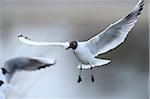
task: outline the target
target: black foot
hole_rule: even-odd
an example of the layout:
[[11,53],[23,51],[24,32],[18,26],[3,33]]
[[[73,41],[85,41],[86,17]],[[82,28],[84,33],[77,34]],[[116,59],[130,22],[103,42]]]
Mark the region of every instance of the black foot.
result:
[[91,77],[91,81],[94,82],[95,80],[94,81],[94,76],[92,75]]
[[80,74],[78,78],[78,82],[79,84],[82,80]]

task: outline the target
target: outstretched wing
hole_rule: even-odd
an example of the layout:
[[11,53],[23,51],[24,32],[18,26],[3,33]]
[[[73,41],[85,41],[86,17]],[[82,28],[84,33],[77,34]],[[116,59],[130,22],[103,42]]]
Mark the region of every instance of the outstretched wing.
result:
[[9,83],[11,79],[11,78],[16,71],[27,70],[25,71],[29,71],[38,70],[39,69],[48,67],[55,64],[55,60],[46,58],[36,57],[18,57],[16,58],[11,59],[7,61],[6,61],[3,67],[2,66],[2,71],[5,76],[6,74],[6,78]]
[[137,21],[137,17],[140,15],[143,8],[144,2],[144,0],[139,0],[139,1],[136,6],[131,13],[130,13],[126,16],[118,21],[116,23],[112,24],[103,31],[94,37],[88,40],[87,43],[88,46],[92,54],[96,56],[99,54],[102,54],[108,51],[113,49],[119,45],[124,42],[125,39],[130,31],[134,26]]
[[65,49],[69,47],[69,43],[67,42],[41,42],[33,41],[29,38],[25,36],[21,35],[19,35],[18,38],[21,42],[28,45],[37,46],[61,46],[65,48]]

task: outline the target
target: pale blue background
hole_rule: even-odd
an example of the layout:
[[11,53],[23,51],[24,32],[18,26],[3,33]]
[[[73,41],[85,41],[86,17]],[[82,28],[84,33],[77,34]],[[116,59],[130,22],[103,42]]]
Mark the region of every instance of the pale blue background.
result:
[[[94,97],[98,99],[148,99],[148,49],[149,51],[148,42],[148,3],[146,3],[145,7],[136,25],[129,35],[125,43],[116,49],[100,57],[111,59],[113,62],[105,67],[99,68],[94,69],[95,83],[91,83],[90,78],[90,71],[83,71],[82,77],[84,81],[79,84],[77,83],[77,79],[79,71],[76,67],[79,63],[75,57],[72,53],[71,50],[67,51],[62,48],[52,47],[39,47],[27,46],[21,43],[17,39],[17,35],[22,34],[30,37],[35,40],[40,41],[63,41],[80,40],[78,41],[86,40],[95,35],[100,31],[104,29],[110,24],[116,21],[121,18],[132,10],[138,0],[93,0],[89,1],[81,0],[56,0],[10,0],[0,0],[0,20],[1,18],[0,27],[0,38],[1,42],[0,49],[0,65],[2,66],[5,60],[13,57],[20,56],[39,56],[52,58],[57,60],[57,64],[53,67],[44,70],[32,72],[20,72],[15,75],[12,81],[13,88],[8,92],[7,99],[66,99],[74,99],[78,98],[83,99],[94,99]],[[18,92],[15,90],[19,90]]]

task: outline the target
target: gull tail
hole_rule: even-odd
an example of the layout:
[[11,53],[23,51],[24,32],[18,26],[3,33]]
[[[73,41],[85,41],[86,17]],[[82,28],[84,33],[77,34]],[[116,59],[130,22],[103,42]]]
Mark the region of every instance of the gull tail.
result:
[[78,65],[77,68],[79,69],[83,68],[81,69],[90,69],[92,65],[92,68],[99,67],[101,67],[111,62],[111,60],[101,59],[95,59],[98,61],[94,64],[88,65],[82,64],[82,68],[81,65]]

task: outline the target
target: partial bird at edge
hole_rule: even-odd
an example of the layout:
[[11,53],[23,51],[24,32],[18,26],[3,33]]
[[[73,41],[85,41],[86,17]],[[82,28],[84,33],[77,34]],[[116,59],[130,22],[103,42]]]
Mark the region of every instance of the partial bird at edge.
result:
[[38,57],[18,57],[10,59],[5,62],[3,67],[1,67],[0,76],[0,99],[5,99],[5,96],[7,91],[11,86],[11,84],[10,83],[13,76],[17,71],[32,71],[37,70],[51,66],[55,64],[55,60],[53,59]]

